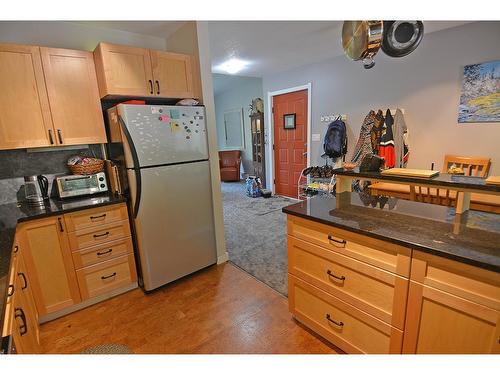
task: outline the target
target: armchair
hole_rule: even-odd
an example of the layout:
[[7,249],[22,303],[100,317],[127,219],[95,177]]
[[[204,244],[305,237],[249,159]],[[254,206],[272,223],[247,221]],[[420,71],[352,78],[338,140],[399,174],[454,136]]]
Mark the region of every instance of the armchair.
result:
[[240,181],[241,150],[231,150],[229,151],[219,151],[219,162],[221,181]]

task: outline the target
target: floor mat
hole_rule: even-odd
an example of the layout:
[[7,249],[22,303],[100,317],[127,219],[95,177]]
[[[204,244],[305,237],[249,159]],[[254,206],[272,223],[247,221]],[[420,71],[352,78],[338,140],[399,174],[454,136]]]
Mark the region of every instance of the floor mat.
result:
[[86,349],[81,352],[81,354],[133,354],[133,352],[128,346],[120,344],[102,344],[100,345],[94,346]]
[[230,183],[222,182],[221,187],[223,198],[225,233],[226,245],[230,261],[285,296],[287,295],[287,260],[286,237],[286,215],[281,212],[281,208],[297,202],[293,199],[281,197],[263,198],[251,198],[246,196],[245,184],[240,182]]

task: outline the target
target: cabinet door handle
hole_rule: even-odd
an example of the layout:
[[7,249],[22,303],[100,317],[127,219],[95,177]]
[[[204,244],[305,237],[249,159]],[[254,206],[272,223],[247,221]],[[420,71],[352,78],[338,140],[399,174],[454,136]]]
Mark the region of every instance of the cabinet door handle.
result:
[[48,131],[49,140],[51,145],[55,144],[54,143],[54,140],[52,135],[52,131],[50,128]]
[[60,232],[64,232],[64,227],[63,227],[61,218],[58,218],[58,221]]
[[160,85],[159,80],[156,80],[155,82],[157,86],[157,95],[160,95]]
[[26,318],[24,312],[22,308],[15,308],[15,312],[14,317],[17,318],[21,318],[22,322],[22,324],[19,328],[19,331],[21,336],[27,333],[28,329],[27,330]]
[[7,297],[11,297],[14,293],[15,292],[15,288],[13,284],[10,284],[8,287]]
[[96,238],[107,236],[111,233],[108,231],[102,234],[94,234],[93,237]]
[[150,94],[153,94],[153,84],[152,80],[148,80],[150,87]]
[[63,144],[62,132],[61,129],[57,129],[57,132],[60,145],[61,144]]
[[341,281],[344,281],[346,279],[345,276],[337,276],[334,274],[329,270],[328,269],[326,273],[330,276]]
[[346,240],[336,240],[332,235],[328,235],[328,240],[332,242],[340,244],[345,246],[346,242]]
[[18,272],[17,275],[23,278],[24,287],[23,285],[21,288],[22,290],[26,289],[28,285],[26,277],[24,273],[20,272]]
[[344,326],[344,323],[340,321],[341,322],[338,322],[332,319],[331,318],[330,314],[327,313],[326,315],[326,319],[330,322],[340,327]]
[[114,250],[112,249],[108,249],[107,251],[99,252],[95,253],[97,254],[97,256],[107,255],[105,254],[109,254]]
[[116,274],[118,273],[114,272],[110,275],[106,276],[101,276],[102,281],[103,280],[116,276]]
[[91,221],[102,218],[104,219],[106,217],[106,213],[103,214],[98,216],[90,216],[90,220],[93,220]]

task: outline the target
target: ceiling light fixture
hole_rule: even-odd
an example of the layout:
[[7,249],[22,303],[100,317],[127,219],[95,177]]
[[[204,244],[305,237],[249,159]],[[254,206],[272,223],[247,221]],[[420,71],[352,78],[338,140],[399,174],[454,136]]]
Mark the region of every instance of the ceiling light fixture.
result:
[[223,71],[229,74],[235,74],[240,71],[242,70],[250,64],[248,61],[244,61],[236,58],[232,58],[214,68],[218,69],[217,70]]

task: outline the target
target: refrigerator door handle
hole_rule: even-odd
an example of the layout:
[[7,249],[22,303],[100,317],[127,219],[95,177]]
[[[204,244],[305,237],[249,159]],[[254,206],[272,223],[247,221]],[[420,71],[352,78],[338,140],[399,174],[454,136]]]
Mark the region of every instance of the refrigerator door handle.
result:
[[140,205],[142,185],[141,180],[141,172],[139,166],[139,162],[137,152],[131,136],[127,128],[125,123],[120,115],[118,115],[118,119],[124,135],[125,135],[131,154],[133,161],[133,170],[135,174],[136,179],[136,194],[134,206],[133,211],[134,218],[137,218],[138,212]]

